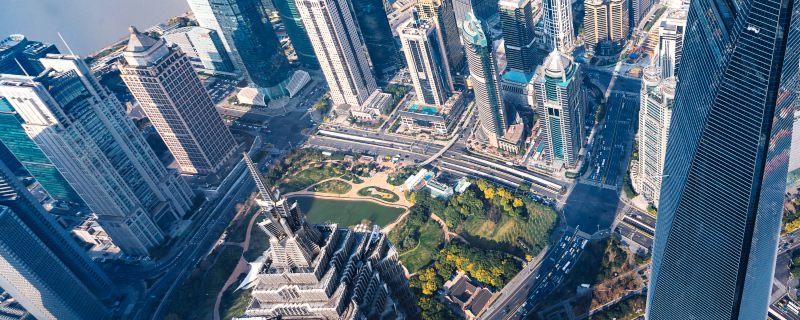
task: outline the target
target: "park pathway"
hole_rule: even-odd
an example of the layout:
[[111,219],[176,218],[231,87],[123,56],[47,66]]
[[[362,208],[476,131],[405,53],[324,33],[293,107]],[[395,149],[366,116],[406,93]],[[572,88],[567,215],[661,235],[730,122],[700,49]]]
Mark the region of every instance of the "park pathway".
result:
[[213,311],[213,320],[220,320],[220,316],[219,309],[222,297],[224,293],[229,287],[235,283],[241,273],[249,272],[249,264],[244,258],[244,253],[248,250],[253,226],[260,215],[255,213],[248,223],[248,224],[244,242],[232,242],[227,244],[240,246],[243,250],[238,262],[236,266],[217,295]]

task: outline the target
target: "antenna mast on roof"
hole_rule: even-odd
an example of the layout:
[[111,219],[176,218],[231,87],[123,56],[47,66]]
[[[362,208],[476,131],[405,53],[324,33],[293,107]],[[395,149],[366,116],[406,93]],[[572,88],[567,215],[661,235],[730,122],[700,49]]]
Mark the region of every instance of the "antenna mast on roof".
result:
[[69,51],[70,55],[75,56],[74,52],[72,50],[65,40],[63,36],[59,33],[61,32],[57,32],[58,35],[61,40],[64,44],[68,51]]

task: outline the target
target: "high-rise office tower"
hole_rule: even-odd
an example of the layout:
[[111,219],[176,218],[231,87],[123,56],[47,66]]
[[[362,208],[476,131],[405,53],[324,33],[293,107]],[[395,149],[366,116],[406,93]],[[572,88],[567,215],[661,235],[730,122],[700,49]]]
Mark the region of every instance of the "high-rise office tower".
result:
[[0,40],[0,74],[15,74],[22,75],[24,74],[35,75],[44,70],[38,59],[44,57],[48,54],[55,54],[59,53],[58,49],[53,44],[49,44],[28,40],[24,35],[18,34],[13,34],[4,39]]
[[264,95],[271,98],[286,95],[286,85],[290,77],[290,68],[286,57],[270,22],[265,16],[265,11],[260,0],[188,0],[188,3],[200,26],[216,31],[220,36],[234,63],[239,71],[243,73],[251,86],[258,88]]
[[501,0],[498,4],[504,43],[506,66],[505,70],[501,70],[501,86],[504,97],[504,101],[508,107],[515,106],[526,108],[527,104],[526,100],[528,83],[533,76],[536,65],[534,61],[534,25],[531,0]]
[[497,1],[489,0],[452,0],[455,15],[459,28],[463,25],[467,12],[471,12],[478,20],[485,21],[490,18],[497,12]]
[[422,20],[428,20],[436,24],[436,29],[441,41],[444,45],[447,58],[450,69],[451,76],[455,77],[463,72],[466,62],[463,47],[460,40],[460,31],[453,6],[453,0],[419,0],[416,5],[417,11]]
[[273,2],[289,37],[300,62],[307,67],[318,69],[319,65],[308,35],[297,7],[296,1],[292,0],[274,0]]
[[608,5],[602,0],[586,0],[584,3],[584,24],[583,28],[584,32],[583,38],[585,45],[586,54],[593,55],[599,43],[608,39]]
[[542,0],[545,38],[545,43],[552,49],[567,53],[573,50],[575,39],[572,22],[573,18],[572,9],[570,0]]
[[230,132],[221,119],[210,96],[192,68],[187,56],[174,46],[168,46],[163,39],[155,40],[131,27],[129,41],[123,53],[124,61],[120,67],[121,77],[148,117],[176,160],[182,172],[186,174],[214,174],[235,151],[237,145]]
[[638,27],[642,20],[647,14],[651,9],[655,2],[654,0],[630,0],[630,16],[629,20],[632,25],[631,28],[635,28]]
[[359,31],[348,0],[298,0],[297,5],[318,60],[329,87],[332,101],[336,105],[348,104],[352,106],[359,106],[365,102],[369,96],[377,87],[369,62],[364,42]]
[[498,67],[494,56],[492,43],[487,37],[481,22],[473,14],[468,12],[462,27],[462,33],[470,74],[469,78],[475,94],[475,105],[477,109],[480,123],[480,128],[487,137],[490,145],[494,147],[499,147],[499,142],[504,135],[508,124],[508,120],[501,93]]
[[397,252],[377,226],[370,232],[358,232],[332,224],[328,225],[309,225],[297,204],[272,193],[263,182],[255,165],[245,155],[245,160],[256,182],[260,195],[256,201],[260,208],[258,213],[263,219],[258,225],[269,237],[270,246],[255,263],[242,286],[252,288],[252,299],[245,313],[245,317],[259,317],[325,319],[393,319],[413,315],[416,311]]
[[734,2],[703,0],[692,0],[690,5],[663,174],[647,304],[647,319],[766,319],[774,275],[786,183],[793,115],[797,101],[800,33],[800,6],[790,0],[766,1],[746,0]]
[[236,70],[223,44],[221,39],[215,30],[205,28],[196,26],[188,26],[167,31],[163,34],[162,38],[169,44],[177,45],[190,60],[191,64],[196,70],[214,74],[218,73],[225,74],[232,73]]
[[394,76],[398,68],[398,64],[402,64],[402,58],[400,55],[400,51],[395,41],[387,16],[383,0],[349,0],[354,16],[357,21],[358,30],[366,46],[375,76],[377,81],[381,83],[386,83]]
[[665,79],[671,77],[675,77],[681,58],[683,43],[683,36],[685,31],[687,12],[678,8],[677,10],[670,10],[667,14],[667,18],[662,21],[658,29],[658,45],[656,53],[656,60],[661,71],[661,77]]
[[545,160],[557,166],[564,166],[568,168],[575,168],[578,162],[579,153],[585,137],[584,123],[585,99],[581,91],[581,77],[578,63],[573,62],[571,58],[554,50],[538,69],[531,83],[534,94],[531,103],[533,108],[538,112],[545,143]]
[[37,77],[0,75],[0,95],[5,97],[24,122],[23,127],[28,135],[47,156],[89,207],[99,216],[98,221],[125,253],[135,255],[146,255],[149,249],[164,241],[163,229],[184,215],[191,205],[192,193],[185,181],[172,171],[168,171],[161,163],[134,124],[125,114],[125,109],[118,100],[91,75],[88,66],[78,57],[53,55],[40,61],[47,70]]
[[634,187],[650,202],[658,208],[664,162],[675,93],[675,78],[662,79],[660,71],[654,64],[645,68],[641,87],[638,130],[639,142],[638,178]]
[[630,32],[630,21],[628,0],[608,0],[608,41],[624,44],[628,39]]
[[409,72],[416,93],[417,103],[426,104],[443,106],[454,91],[448,68],[447,60],[444,54],[444,47],[439,38],[435,25],[429,21],[412,18],[402,24],[398,29]]
[[507,62],[507,69],[527,73],[532,73],[535,67],[533,50],[534,38],[533,14],[532,13],[530,0],[502,0],[498,2],[502,27],[506,58]]
[[[0,97],[0,141],[14,159],[19,162],[22,166],[32,177],[36,179],[48,194],[55,200],[73,203],[82,203],[82,199],[69,184],[63,176],[36,144],[28,136],[22,126],[23,121],[5,98]],[[3,159],[4,162],[9,160]]]
[[0,162],[0,235],[0,286],[9,293],[32,314],[39,319],[102,319],[108,317],[108,312],[99,300],[113,297],[115,293],[114,285],[103,272],[85,253],[70,236],[36,200],[4,164]]

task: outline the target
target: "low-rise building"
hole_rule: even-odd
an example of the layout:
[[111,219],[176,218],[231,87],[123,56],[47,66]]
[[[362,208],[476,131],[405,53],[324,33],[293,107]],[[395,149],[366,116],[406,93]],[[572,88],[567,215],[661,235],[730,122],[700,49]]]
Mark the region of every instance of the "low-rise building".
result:
[[446,199],[454,194],[453,188],[443,183],[441,183],[435,180],[432,180],[428,182],[426,186],[430,192],[431,196],[442,199]]
[[375,90],[361,106],[354,106],[350,108],[350,113],[352,117],[359,121],[375,121],[382,115],[388,113],[389,109],[393,102],[392,95],[388,93],[385,93],[379,90]]
[[408,104],[405,109],[400,111],[400,115],[402,123],[410,132],[424,132],[433,135],[447,135],[451,133],[466,108],[461,92],[454,92],[451,97],[447,100],[443,106],[439,107],[427,104],[421,104],[415,101]]
[[422,169],[410,177],[407,178],[404,183],[404,187],[408,190],[413,192],[419,190],[433,175],[426,169]]
[[492,299],[493,293],[489,290],[485,288],[479,287],[471,283],[469,277],[460,272],[452,279],[444,283],[444,287],[446,291],[445,299],[450,302],[456,304],[464,317],[469,320],[475,319],[485,308]]
[[519,154],[523,144],[525,138],[524,131],[524,123],[515,123],[517,124],[510,125],[501,139],[499,139],[499,149],[515,154]]

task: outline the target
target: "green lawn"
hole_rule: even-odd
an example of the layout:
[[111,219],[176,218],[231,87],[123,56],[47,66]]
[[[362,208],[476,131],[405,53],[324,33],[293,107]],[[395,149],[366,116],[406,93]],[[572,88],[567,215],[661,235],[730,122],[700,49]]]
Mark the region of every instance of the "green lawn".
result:
[[[468,238],[478,238],[488,241],[488,246],[495,246],[499,244],[504,244],[513,247],[519,247],[518,239],[523,240],[528,247],[527,252],[532,255],[536,255],[547,242],[552,227],[555,220],[555,215],[537,215],[526,219],[518,217],[503,216],[497,224],[489,220],[475,217],[468,219],[463,225],[464,235]],[[516,249],[512,252],[508,250],[503,250],[517,255]]]
[[364,201],[351,201],[322,199],[304,196],[292,197],[292,201],[297,201],[301,209],[306,215],[308,220],[312,223],[319,223],[332,222],[337,223],[341,226],[351,226],[359,224],[363,219],[367,219],[380,226],[384,226],[390,223],[403,213],[404,209],[384,206],[370,202]]
[[389,190],[379,187],[371,186],[369,187],[364,187],[358,191],[358,195],[363,196],[370,197],[389,202],[396,202],[400,200],[399,196],[395,193]]
[[281,185],[281,190],[287,193],[302,190],[314,184],[327,179],[344,175],[346,173],[341,164],[332,164],[328,163],[321,166],[308,168],[290,176],[289,181]]
[[200,264],[182,284],[173,295],[165,320],[185,319],[190,320],[201,320],[212,319],[212,311],[218,294],[228,277],[235,267],[242,253],[242,249],[237,246],[225,245],[220,247],[207,257]]
[[352,189],[352,185],[344,181],[338,180],[329,180],[314,186],[310,191],[317,192],[338,194],[345,194]]
[[436,259],[435,255],[438,251],[440,246],[443,241],[443,233],[439,225],[431,218],[427,223],[420,228],[419,243],[416,247],[401,254],[400,259],[411,274],[423,268],[432,263]]

